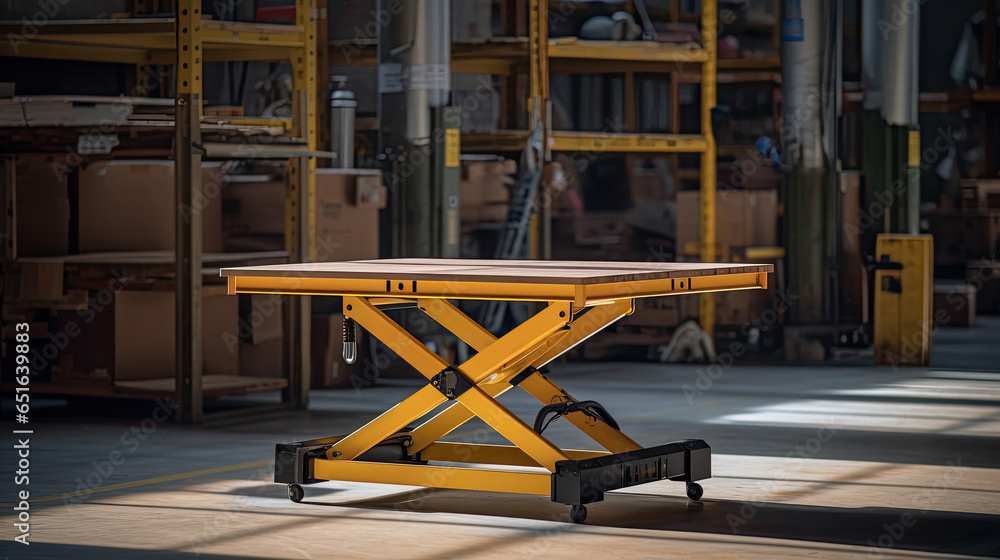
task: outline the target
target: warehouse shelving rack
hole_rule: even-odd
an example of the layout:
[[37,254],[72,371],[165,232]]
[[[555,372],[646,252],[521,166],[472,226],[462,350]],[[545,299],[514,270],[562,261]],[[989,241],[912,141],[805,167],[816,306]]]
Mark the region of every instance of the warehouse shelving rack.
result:
[[[201,17],[202,0],[176,0],[174,17],[144,17],[92,20],[51,20],[37,27],[37,33],[21,44],[5,40],[0,46],[0,56],[106,62],[135,65],[140,74],[153,65],[174,65],[175,90],[172,151],[175,163],[176,191],[176,249],[174,261],[176,304],[176,377],[171,397],[176,401],[178,418],[186,422],[196,422],[233,413],[204,413],[201,353],[202,235],[200,214],[183,212],[182,208],[192,208],[201,191],[201,159],[287,159],[286,222],[285,242],[288,258],[297,263],[314,258],[315,230],[310,211],[314,208],[316,156],[329,156],[317,150],[317,0],[296,0],[294,25],[286,25],[217,21]],[[284,119],[228,118],[214,126],[213,133],[232,131],[235,137],[241,132],[279,128],[287,133],[282,142],[267,134],[256,144],[252,135],[245,143],[203,142],[202,69],[205,61],[290,61],[293,71],[293,117]],[[310,355],[310,298],[291,298],[284,307],[283,373],[287,382],[282,389],[281,404],[252,408],[304,408],[308,402]],[[155,12],[154,1],[136,0],[135,14]],[[3,22],[0,27],[4,33],[20,33],[21,22]],[[130,130],[144,128],[130,124]]]
[[[703,47],[698,48],[673,44],[637,41],[593,41],[570,38],[548,39],[549,0],[526,0],[528,37],[499,38],[483,43],[452,43],[452,71],[459,73],[493,73],[505,76],[522,73],[528,74],[528,115],[536,107],[542,120],[548,159],[552,152],[618,153],[629,154],[701,154],[701,166],[701,260],[715,262],[715,221],[716,147],[711,125],[711,113],[716,103],[717,0],[703,0],[700,18]],[[610,132],[577,132],[553,130],[547,114],[550,73],[623,72],[630,74],[626,80],[626,130]],[[634,97],[632,93],[632,75],[636,72],[676,72],[687,64],[700,64],[701,100],[701,134],[651,134],[634,132]],[[462,134],[461,145],[463,152],[520,151],[529,135],[528,130],[499,130],[494,132]],[[542,196],[540,217],[532,223],[532,258],[550,258],[550,211],[547,198]],[[373,65],[377,62],[375,45],[352,44],[350,61],[340,55],[341,43],[330,42],[328,54],[332,64]],[[709,332],[713,330],[714,300],[709,295],[701,297],[700,315],[703,327]],[[674,2],[674,7],[679,14],[679,2]],[[507,2],[506,9],[511,9],[514,2]]]

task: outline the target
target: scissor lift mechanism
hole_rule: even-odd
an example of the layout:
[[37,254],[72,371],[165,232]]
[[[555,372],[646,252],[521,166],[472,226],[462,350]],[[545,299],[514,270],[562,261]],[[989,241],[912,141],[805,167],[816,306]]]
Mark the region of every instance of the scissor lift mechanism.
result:
[[[633,310],[634,298],[765,287],[771,266],[687,263],[598,263],[539,261],[489,261],[418,259],[344,262],[223,269],[231,293],[271,293],[343,296],[345,317],[354,320],[425,376],[429,384],[349,435],[276,445],[275,482],[287,483],[289,499],[298,502],[305,496],[301,485],[335,480],[544,495],[571,507],[570,518],[579,523],[586,518],[586,504],[603,500],[604,492],[664,479],[687,482],[687,497],[697,501],[704,493],[696,481],[711,477],[711,448],[702,440],[690,439],[644,448],[593,409],[570,406],[578,401],[538,371],[544,365]],[[498,402],[495,398],[517,385],[546,405],[571,403],[564,417],[606,450],[560,449]],[[446,362],[382,312],[398,307],[417,307],[478,352],[458,366]],[[497,299],[548,302],[546,307],[499,339],[459,310],[448,299]],[[514,445],[494,445],[445,442],[442,438],[476,416]],[[448,407],[416,427],[408,427],[440,405],[452,401]],[[512,466],[536,469],[503,469]]]

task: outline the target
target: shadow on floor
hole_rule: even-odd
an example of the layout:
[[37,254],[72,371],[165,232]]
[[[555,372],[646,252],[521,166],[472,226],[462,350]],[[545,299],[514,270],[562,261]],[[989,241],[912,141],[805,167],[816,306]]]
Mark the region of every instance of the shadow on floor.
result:
[[[846,508],[792,505],[779,503],[726,501],[706,499],[701,502],[691,502],[682,498],[633,494],[607,494],[603,502],[588,505],[587,526],[733,535],[870,547],[879,555],[879,548],[994,557],[1000,557],[1000,515],[991,515],[897,508]],[[568,508],[539,497],[505,494],[425,489],[346,503],[325,504],[310,497],[307,489],[307,502],[313,505],[382,509],[409,512],[430,512],[497,516],[563,522],[565,531],[575,530],[569,521]]]

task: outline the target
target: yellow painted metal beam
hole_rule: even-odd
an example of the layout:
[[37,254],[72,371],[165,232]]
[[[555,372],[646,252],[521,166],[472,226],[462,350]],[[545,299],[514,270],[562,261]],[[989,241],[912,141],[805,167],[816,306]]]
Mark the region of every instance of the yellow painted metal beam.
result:
[[703,152],[708,149],[708,139],[703,135],[614,133],[561,132],[552,133],[552,150],[557,151],[573,151],[649,153],[692,153]]
[[357,430],[338,441],[328,449],[326,454],[327,458],[345,461],[353,460],[366,451],[393,435],[397,433],[413,420],[422,416],[446,400],[436,388],[428,384],[409,397]]
[[[600,304],[617,300],[675,294],[758,288],[766,287],[766,272],[697,276],[686,278],[662,279],[616,284],[597,284],[577,287],[573,285],[513,283],[463,283],[458,290],[455,283],[426,281],[417,282],[415,292],[410,281],[307,278],[291,276],[284,278],[259,278],[248,276],[230,277],[229,285],[230,293],[274,293],[304,295],[331,295],[365,297],[384,297],[390,294],[419,298],[468,299],[502,299],[510,301],[550,301],[573,302],[578,307]],[[392,287],[386,292],[387,283]]]
[[[577,427],[586,435],[612,453],[622,453],[642,449],[640,445],[622,432],[600,420],[591,418],[582,412],[574,412],[564,417]],[[519,385],[539,401],[546,404],[575,401],[570,395],[542,375],[537,374],[529,377]]]
[[[673,134],[650,134],[607,132],[583,132],[555,131],[550,134],[549,145],[552,151],[573,152],[616,153],[701,153],[708,149],[707,139],[701,135]],[[528,135],[526,131],[498,131],[491,133],[475,133],[463,135],[463,151],[470,152],[518,151],[523,148]]]
[[473,387],[455,399],[460,403],[465,406],[478,417],[509,441],[522,450],[536,462],[551,472],[555,472],[555,463],[569,459],[562,451],[542,436],[537,433],[523,421],[500,404],[478,387]]
[[452,282],[428,281],[417,282],[415,292],[411,281],[383,280],[367,280],[326,278],[301,278],[293,276],[281,279],[238,276],[232,283],[232,293],[276,293],[302,295],[332,295],[370,297],[405,297],[463,299],[504,299],[510,301],[574,301],[576,290],[572,285],[513,283],[499,285],[492,283],[463,283],[459,285]]
[[[15,41],[0,41],[0,56],[61,60],[88,61],[128,64],[148,64],[151,59],[147,50],[139,48],[128,48],[99,45],[69,45],[50,42],[38,39],[33,39],[20,44]],[[166,63],[173,64],[174,60],[172,44]]]
[[425,313],[471,347],[477,351],[483,351],[497,341],[496,337],[445,299],[431,299],[420,301],[419,306]]
[[372,335],[409,363],[420,373],[429,379],[449,366],[449,364],[428,348],[385,314],[365,299],[356,297],[344,297],[344,314],[348,317],[353,318]]
[[619,42],[605,41],[571,40],[567,41],[552,40],[549,45],[549,57],[554,58],[569,58],[595,60],[611,60],[625,62],[633,61],[684,62],[707,62],[710,54],[704,49],[666,43],[637,41],[623,41]]
[[551,475],[547,473],[513,472],[509,471],[392,463],[383,463],[359,461],[344,461],[317,459],[313,462],[315,478],[323,480],[337,480],[359,482],[396,484],[464,490],[519,493],[549,496],[551,492]]
[[306,43],[303,39],[301,32],[263,33],[259,32],[221,29],[212,29],[207,27],[202,29],[203,41],[207,44],[218,45],[265,46],[277,48],[306,48]]
[[[522,450],[514,446],[483,444],[473,444],[450,442],[436,442],[423,449],[420,453],[421,460],[434,461],[515,466],[540,466],[529,455]],[[570,460],[581,460],[610,455],[605,451],[575,450],[561,450]]]
[[657,297],[663,295],[674,295],[748,289],[767,288],[767,273],[746,272],[723,275],[711,275],[631,282],[626,285],[618,284],[598,284],[584,287],[584,295],[588,305],[604,302],[630,298]]

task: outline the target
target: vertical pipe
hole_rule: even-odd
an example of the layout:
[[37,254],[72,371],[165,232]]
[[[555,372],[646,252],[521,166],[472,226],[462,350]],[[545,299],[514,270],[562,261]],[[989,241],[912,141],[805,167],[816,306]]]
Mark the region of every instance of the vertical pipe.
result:
[[783,107],[781,129],[784,163],[793,167],[786,183],[785,199],[788,253],[789,289],[799,300],[790,310],[791,320],[797,324],[831,323],[836,278],[836,218],[839,212],[839,198],[835,193],[837,110],[839,79],[839,3],[827,0],[807,2],[785,0],[782,39],[782,93]]
[[883,4],[882,22],[891,22],[892,26],[883,26],[882,35],[884,43],[884,57],[882,69],[884,78],[884,96],[883,115],[889,124],[895,126],[910,126],[918,124],[918,72],[920,3],[909,0],[886,0]]

